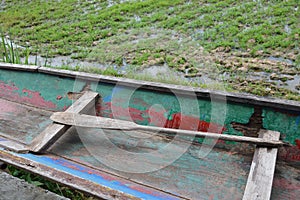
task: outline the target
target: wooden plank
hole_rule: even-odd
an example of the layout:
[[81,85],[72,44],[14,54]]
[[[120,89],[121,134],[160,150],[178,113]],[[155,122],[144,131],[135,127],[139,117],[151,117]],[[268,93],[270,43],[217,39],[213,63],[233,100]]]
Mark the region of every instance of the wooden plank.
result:
[[9,140],[5,138],[0,137],[0,147],[2,147],[9,150],[13,151],[17,153],[26,153],[30,150],[29,149],[26,145],[10,140]]
[[140,130],[166,133],[186,135],[193,136],[205,137],[213,139],[227,140],[230,141],[243,142],[255,144],[263,146],[282,146],[287,144],[281,141],[262,138],[255,138],[251,137],[230,135],[213,133],[196,131],[185,130],[165,128],[149,126],[144,126],[136,124],[132,122],[121,120],[100,117],[81,114],[62,112],[55,112],[50,118],[54,121],[62,124],[82,127],[97,128],[116,130]]
[[[68,125],[63,125],[53,123],[53,124],[49,125],[46,129],[35,138],[34,139],[30,145],[30,150],[33,152],[39,152],[43,151],[53,144],[57,139],[61,137],[65,131],[69,129],[71,127]],[[95,104],[95,101],[99,94],[94,92],[85,92],[83,96],[82,96],[73,104],[66,110],[67,112],[80,113],[85,113],[89,111]]]
[[[250,168],[251,157],[243,155],[244,151],[240,150],[234,151],[234,155],[229,151],[218,148],[213,148],[207,156],[200,155],[204,151],[205,145],[192,145],[186,151],[182,151],[183,142],[170,139],[166,139],[162,138],[157,134],[138,136],[141,131],[122,131],[106,130],[100,131],[96,129],[85,128],[84,130],[79,128],[71,127],[47,152],[55,154],[76,162],[81,163],[92,168],[116,175],[143,185],[159,189],[173,195],[178,195],[187,199],[240,199],[242,198],[248,175],[244,170]],[[156,170],[153,169],[146,173],[141,173],[141,170],[149,169],[150,166],[161,168]],[[180,157],[173,162],[169,162],[170,156],[178,155]],[[145,162],[140,161],[136,156],[145,158]],[[107,145],[107,141],[111,141],[113,145]],[[100,152],[105,152],[103,157]],[[167,145],[174,146],[166,148]],[[123,167],[128,170],[123,171]],[[188,146],[190,144],[183,144]]]
[[224,101],[229,102],[240,103],[255,106],[259,106],[278,109],[283,110],[300,112],[300,103],[296,101],[255,96],[255,95],[243,93],[232,93],[220,91],[217,91],[187,86],[177,85],[146,81],[136,80],[126,78],[114,77],[75,71],[66,70],[49,68],[45,67],[41,67],[37,69],[39,72],[49,74],[81,79],[114,84],[156,91],[163,92],[172,93],[176,93],[176,95],[190,95],[195,96],[202,98],[206,98],[216,100]]
[[0,69],[18,70],[21,71],[28,71],[33,72],[38,70],[39,66],[29,65],[14,64],[8,63],[1,63],[0,61]]
[[[16,154],[0,149],[0,161],[17,167],[54,181],[88,194],[100,199],[126,199],[130,200],[147,199],[167,199],[171,200],[182,199],[179,197],[168,194],[158,190],[141,185],[127,179],[122,178],[86,167],[75,162],[71,162],[60,157],[47,155],[39,156],[28,154]],[[58,160],[63,161],[60,163],[55,161]],[[45,160],[49,160],[49,162],[42,162]],[[63,165],[68,164],[70,165]]]
[[[248,178],[243,198],[243,200],[265,200],[270,199],[271,193],[274,174],[276,162],[277,153],[278,149],[277,148],[273,148],[257,147],[255,151]],[[280,134],[279,132],[261,130],[259,137],[268,140],[279,140]]]
[[45,127],[52,123],[52,122],[49,118],[53,112],[41,109],[23,104],[14,102],[4,99],[0,98],[0,138],[1,136],[10,140],[19,142],[20,143],[28,144],[41,132],[45,129]]

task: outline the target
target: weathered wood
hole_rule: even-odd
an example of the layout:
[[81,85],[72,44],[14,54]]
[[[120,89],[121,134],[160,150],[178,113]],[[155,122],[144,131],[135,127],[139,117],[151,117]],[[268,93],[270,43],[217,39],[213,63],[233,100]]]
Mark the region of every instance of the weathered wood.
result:
[[[43,151],[53,144],[57,139],[61,137],[64,132],[70,128],[70,126],[68,125],[64,125],[58,124],[52,123],[54,124],[49,125],[46,129],[35,138],[30,145],[30,150],[34,152],[39,152]],[[85,92],[83,96],[82,96],[73,104],[66,110],[67,112],[80,113],[85,113],[89,111],[95,104],[95,100],[98,96],[100,94],[93,92]]]
[[[70,166],[63,166],[63,164],[60,165],[66,169],[72,170],[72,165],[80,166],[80,169],[87,169],[82,173],[84,173],[85,177],[80,176],[81,171],[77,174],[73,174],[66,170],[58,169],[46,163],[40,161],[36,161],[26,157],[22,157],[22,154],[13,154],[4,150],[0,150],[0,161],[17,167],[41,176],[58,183],[68,186],[84,193],[86,193],[100,199],[121,199],[136,200],[141,199],[134,196],[118,189],[109,187],[107,185],[96,182],[97,178],[100,177],[104,180],[107,178],[113,182],[112,184],[121,185],[120,183],[124,183],[134,188],[138,188],[146,192],[150,192],[154,194],[160,195],[168,199],[180,199],[179,197],[170,195],[155,189],[140,185],[129,180],[113,175],[104,173],[100,171],[96,171],[90,168],[86,168],[85,166],[70,162]],[[49,157],[45,156],[43,158],[54,160],[62,160],[62,157],[53,156]],[[91,174],[95,172],[93,181],[88,179]]]
[[44,67],[41,67],[37,69],[39,72],[48,74],[57,75],[68,77],[94,81],[99,82],[110,83],[125,86],[151,90],[156,91],[172,93],[176,93],[176,95],[190,95],[195,96],[202,98],[206,98],[213,99],[214,101],[218,100],[222,101],[246,104],[248,105],[259,106],[278,109],[292,111],[300,112],[300,103],[296,101],[287,100],[281,99],[277,99],[265,97],[259,97],[254,95],[243,93],[232,93],[220,91],[217,91],[193,87],[178,85],[146,81],[136,80],[125,78],[114,77],[75,71],[56,69]]
[[[48,126],[52,122],[49,118],[53,112],[48,111],[22,104],[7,100],[0,97],[0,137],[13,141],[15,141],[21,144],[29,144],[32,140],[34,138]],[[8,148],[11,149],[12,146]]]
[[0,69],[5,69],[25,71],[37,71],[43,73],[62,76],[87,80],[96,81],[121,85],[138,88],[149,89],[155,91],[170,92],[176,92],[176,94],[189,95],[195,95],[202,98],[213,98],[214,100],[218,100],[230,102],[240,103],[252,105],[279,109],[291,111],[295,111],[299,112],[300,108],[300,103],[296,101],[292,101],[288,100],[254,96],[254,95],[242,93],[233,93],[218,91],[209,90],[205,89],[186,86],[177,85],[161,83],[147,81],[135,80],[126,78],[122,78],[89,73],[66,70],[49,68],[30,65],[23,65],[4,63],[0,63]]
[[[163,139],[157,134],[138,136],[141,131],[128,131],[100,130],[90,128],[71,127],[47,152],[64,157],[68,159],[77,161],[93,168],[128,179],[142,185],[160,189],[162,191],[182,196],[185,199],[212,199],[212,195],[216,199],[241,199],[247,179],[247,174],[243,171],[250,168],[251,157],[242,155],[243,151],[234,151],[234,156],[230,152],[224,149],[214,148],[207,156],[203,157],[201,153],[206,145],[192,145],[186,151],[182,151],[182,142],[170,139],[170,140]],[[157,167],[166,165],[163,169],[146,173],[138,173],[139,170],[149,168],[149,166]],[[121,170],[117,172],[115,166],[126,166],[132,171],[136,171],[136,173],[128,173]],[[181,157],[167,166],[165,161],[170,159],[169,155],[177,155]],[[147,161],[145,162],[137,161],[135,156],[142,157]],[[111,141],[113,145],[110,148],[105,141]],[[119,154],[117,149],[126,152]],[[100,152],[106,152],[102,157]],[[112,165],[105,165],[110,161]],[[165,149],[168,145],[173,146],[169,148]],[[134,168],[129,166],[135,165]],[[134,142],[135,138],[137,142]]]
[[[274,174],[276,162],[277,153],[278,149],[277,148],[273,148],[257,147],[255,151],[248,178],[243,198],[243,200],[265,200],[270,199],[271,193]],[[259,137],[268,140],[279,140],[280,134],[279,132],[269,131],[261,131]]]
[[0,138],[0,147],[2,147],[9,150],[13,151],[17,153],[25,153],[29,151],[29,148],[27,146],[14,141],[5,139],[4,138]]
[[263,146],[281,146],[286,144],[281,141],[275,140],[271,140],[263,138],[257,138],[241,136],[229,135],[213,133],[205,132],[199,132],[187,130],[174,129],[139,125],[132,122],[121,120],[100,117],[81,114],[62,112],[55,112],[50,118],[55,122],[68,125],[72,125],[82,127],[98,128],[116,130],[141,130],[167,133],[194,136],[205,137],[213,139],[227,140],[230,141],[242,142],[251,143]]
[[29,72],[37,71],[39,67],[40,66],[30,65],[24,65],[18,64],[4,63],[0,63],[0,69],[18,70],[19,71],[31,71]]

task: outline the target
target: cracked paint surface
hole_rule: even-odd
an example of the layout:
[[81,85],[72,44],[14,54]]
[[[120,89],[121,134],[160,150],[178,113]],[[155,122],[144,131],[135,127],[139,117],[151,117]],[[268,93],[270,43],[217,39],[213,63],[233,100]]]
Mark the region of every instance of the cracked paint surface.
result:
[[45,75],[45,74],[25,72],[5,70],[0,70],[0,97],[16,102],[21,103],[27,104],[32,106],[44,109],[56,111],[63,110],[70,106],[73,102],[67,96],[67,91],[71,91],[80,92],[84,86],[86,82],[76,81],[77,87],[74,87],[74,80],[66,78],[62,78],[54,76]]
[[[222,134],[242,135],[244,134],[231,126],[233,122],[246,125],[255,111],[253,106],[230,103],[226,102],[226,110],[223,105],[218,103],[212,104],[209,100],[197,99],[196,107],[199,111],[198,116],[193,115],[194,101],[187,97],[181,97],[185,103],[183,107],[176,96],[172,94],[138,89],[128,99],[124,98],[132,90],[128,87],[123,87],[105,83],[90,83],[86,81],[60,77],[38,73],[21,72],[5,70],[0,70],[0,120],[0,130],[10,129],[6,132],[21,140],[29,141],[39,133],[32,131],[17,132],[15,128],[27,130],[31,127],[38,127],[42,129],[47,123],[38,122],[38,114],[8,103],[2,99],[24,104],[41,109],[50,110],[51,112],[64,110],[71,105],[77,95],[88,85],[100,94],[102,100],[97,104],[96,113],[101,116],[129,120],[144,125],[214,132]],[[136,180],[173,193],[193,197],[201,194],[208,199],[221,199],[225,197],[229,199],[240,199],[246,180],[252,157],[242,156],[242,153],[253,155],[253,147],[233,142],[221,141],[217,145],[222,151],[214,151],[209,157],[202,159],[197,157],[198,150],[196,144],[170,166],[151,174],[144,174],[139,177],[131,174],[121,174],[125,176],[129,176]],[[262,127],[269,130],[280,131],[283,140],[292,144],[294,146],[279,149],[279,161],[288,162],[288,165],[279,165],[279,172],[275,175],[274,184],[274,197],[297,197],[300,186],[298,181],[300,155],[300,112],[287,112],[271,109],[262,109]],[[67,157],[78,162],[91,164],[97,167],[104,167],[89,154],[80,140],[74,133],[61,139],[51,151],[59,155]],[[133,142],[128,142],[130,137],[122,138],[120,133],[111,138],[118,147],[133,151],[148,152],[167,144],[163,141],[156,141],[155,145],[141,142],[132,147]],[[220,109],[219,115],[225,115],[225,120],[212,116],[212,105]],[[12,123],[21,120],[29,124],[18,127],[13,124],[8,126],[3,123]],[[67,163],[52,161],[59,166],[65,166]],[[196,138],[195,142],[202,142],[202,138]],[[218,172],[221,177],[214,179]],[[86,173],[97,173],[91,170]],[[81,171],[77,167],[74,171]],[[29,118],[36,117],[36,119]]]
[[[71,105],[74,100],[69,97],[70,92],[78,95],[83,89],[89,85],[101,95],[101,102],[97,109],[99,115],[106,117],[116,118],[133,121],[142,125],[158,126],[162,127],[215,132],[224,134],[243,135],[243,133],[232,127],[231,123],[247,124],[254,111],[253,106],[225,102],[227,107],[224,111],[224,105],[216,103],[212,104],[209,100],[199,99],[196,102],[187,97],[179,97],[185,104],[181,105],[178,99],[174,94],[158,92],[152,92],[148,90],[137,89],[132,93],[133,88],[98,82],[91,83],[81,80],[66,78],[38,73],[23,72],[6,70],[0,70],[0,93],[1,97],[20,103],[25,103],[37,107],[54,111],[64,110]],[[287,113],[279,110],[267,109],[263,109],[263,121],[262,128],[281,132],[282,139],[296,146],[289,149],[284,157],[289,160],[299,160],[299,146],[296,142],[300,140],[300,112]],[[220,116],[225,116],[225,120],[220,120],[212,115],[212,105],[216,109],[220,108]],[[199,113],[198,117],[193,115],[193,109],[188,108],[198,106]],[[234,144],[234,142],[223,142],[226,144]],[[128,94],[132,92],[128,100]]]

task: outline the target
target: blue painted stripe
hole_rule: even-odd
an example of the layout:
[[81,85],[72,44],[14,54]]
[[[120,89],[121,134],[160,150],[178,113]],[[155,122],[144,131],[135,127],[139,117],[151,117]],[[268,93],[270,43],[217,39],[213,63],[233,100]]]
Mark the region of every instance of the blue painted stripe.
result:
[[[161,193],[157,192],[157,193],[152,195],[135,190],[129,187],[124,184],[117,181],[113,181],[107,180],[100,175],[96,174],[91,174],[86,171],[90,170],[90,169],[80,165],[71,162],[64,159],[52,159],[46,156],[41,156],[30,154],[17,154],[18,156],[32,160],[52,168],[57,169],[76,176],[96,183],[110,188],[136,197],[139,198],[147,200],[152,200],[163,199],[172,200],[177,199],[177,198]],[[71,168],[71,166],[72,166],[76,168],[76,169]],[[94,171],[96,170],[91,170]]]

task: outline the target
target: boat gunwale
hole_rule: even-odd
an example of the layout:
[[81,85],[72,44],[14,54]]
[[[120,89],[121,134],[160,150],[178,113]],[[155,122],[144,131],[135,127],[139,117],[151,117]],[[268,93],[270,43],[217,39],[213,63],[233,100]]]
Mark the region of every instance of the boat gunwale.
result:
[[51,68],[47,67],[42,67],[30,65],[9,64],[5,63],[0,63],[0,69],[22,71],[34,72],[65,77],[100,82],[110,84],[117,84],[121,86],[134,87],[140,89],[152,90],[153,91],[169,93],[176,93],[176,95],[195,96],[195,95],[199,98],[209,99],[212,97],[214,101],[228,102],[233,103],[264,107],[265,108],[271,108],[286,111],[290,111],[300,113],[300,102],[295,101],[269,97],[262,97],[250,94],[244,93],[236,93],[205,89],[187,86],[177,85],[164,83],[145,81],[137,80],[126,78],[109,76],[68,70]]
[[39,67],[40,66],[30,65],[26,65],[16,64],[6,63],[0,62],[0,69],[4,69],[13,70],[22,71],[37,72]]

